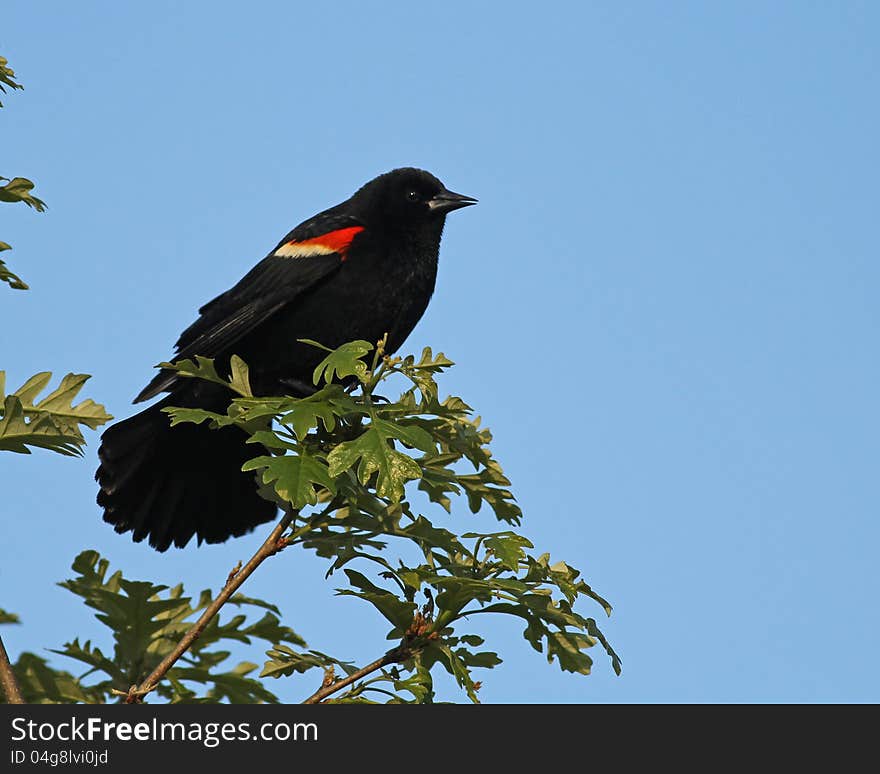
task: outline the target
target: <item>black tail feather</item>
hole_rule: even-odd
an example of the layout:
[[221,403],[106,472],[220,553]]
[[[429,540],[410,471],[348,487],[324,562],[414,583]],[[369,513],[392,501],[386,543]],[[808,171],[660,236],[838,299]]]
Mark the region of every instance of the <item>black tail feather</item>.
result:
[[149,545],[163,552],[170,546],[183,547],[195,536],[199,542],[215,543],[250,532],[258,525],[276,518],[277,506],[258,495],[254,474],[240,471],[243,463],[260,453],[260,447],[245,444],[248,435],[234,426],[214,430],[204,425],[184,423],[171,428],[169,416],[160,409],[168,405],[186,405],[185,396],[172,395],[132,417],[114,424],[104,432],[99,452],[100,466],[95,474],[100,486],[97,503],[105,509],[104,519],[120,533],[130,532],[137,543],[149,537]]

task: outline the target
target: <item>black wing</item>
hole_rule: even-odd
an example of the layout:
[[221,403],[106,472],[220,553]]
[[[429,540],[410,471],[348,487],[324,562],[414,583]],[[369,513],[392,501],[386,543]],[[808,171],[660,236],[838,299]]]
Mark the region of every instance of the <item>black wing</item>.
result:
[[[176,354],[173,362],[200,356],[214,358],[228,352],[230,347],[282,308],[294,302],[318,282],[338,270],[342,263],[342,256],[338,253],[292,258],[274,256],[275,250],[288,242],[309,239],[340,229],[361,225],[354,218],[329,211],[299,225],[280,241],[276,248],[233,287],[200,308],[200,317],[181,334],[175,346]],[[139,393],[134,402],[141,402],[171,388],[178,378],[173,371],[163,370]]]

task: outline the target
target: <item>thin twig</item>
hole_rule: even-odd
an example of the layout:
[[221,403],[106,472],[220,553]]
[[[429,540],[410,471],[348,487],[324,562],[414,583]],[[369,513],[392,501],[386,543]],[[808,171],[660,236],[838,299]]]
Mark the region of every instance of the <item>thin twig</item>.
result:
[[0,686],[2,686],[8,704],[23,704],[25,703],[16,677],[1,638],[0,639]]
[[207,608],[198,620],[187,632],[174,648],[139,686],[133,686],[126,695],[125,703],[139,703],[143,697],[154,689],[169,670],[199,637],[213,617],[218,613],[221,608],[263,561],[277,553],[290,543],[281,536],[296,516],[296,510],[286,513],[254,555],[244,566],[230,573],[225,586]]
[[301,703],[304,704],[315,704],[319,703],[332,694],[374,672],[388,665],[405,660],[405,656],[400,648],[396,648],[370,664],[343,678],[321,688]]

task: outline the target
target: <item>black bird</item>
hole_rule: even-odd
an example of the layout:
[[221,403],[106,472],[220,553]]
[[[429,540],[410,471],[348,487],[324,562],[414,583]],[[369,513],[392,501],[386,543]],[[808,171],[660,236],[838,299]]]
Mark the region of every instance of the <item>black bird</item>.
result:
[[[388,332],[387,352],[398,350],[423,314],[434,290],[441,236],[447,213],[477,201],[450,191],[429,172],[404,167],[382,175],[364,185],[351,198],[298,225],[236,285],[199,309],[199,318],[181,334],[176,344],[175,361],[201,356],[213,358],[221,374],[234,353],[248,363],[254,395],[299,394],[325,353],[296,339],[312,339],[333,348],[356,338],[374,342]],[[135,398],[138,403],[166,392],[170,394],[140,413],[109,427],[103,434],[96,477],[105,521],[162,552],[172,545],[183,548],[194,535],[200,542],[215,543],[250,532],[255,526],[275,518],[278,506],[259,496],[254,475],[240,471],[245,461],[259,454],[259,449],[244,443],[248,435],[234,426],[216,430],[186,422],[172,428],[164,406],[198,407],[224,412],[233,394],[224,387],[163,370]]]

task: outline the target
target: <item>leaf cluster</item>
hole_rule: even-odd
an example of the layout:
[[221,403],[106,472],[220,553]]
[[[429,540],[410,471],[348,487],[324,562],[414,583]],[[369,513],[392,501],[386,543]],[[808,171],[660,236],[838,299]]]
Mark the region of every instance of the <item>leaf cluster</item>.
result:
[[[45,372],[34,375],[17,390],[7,395],[5,391],[5,372],[0,371],[0,451],[30,453],[29,447],[45,448],[68,456],[80,454],[85,443],[81,427],[94,429],[112,419],[99,404],[87,399],[74,406],[72,402],[89,376],[82,374],[67,374],[56,389],[37,403],[37,397],[50,381],[51,373]],[[12,203],[21,202],[39,212],[45,211],[46,204],[32,194],[34,184],[26,178],[16,177],[11,179],[0,176],[0,202]],[[0,56],[0,93],[23,88],[15,79],[15,74],[4,57]],[[0,282],[4,282],[14,289],[28,290],[27,284],[0,259]],[[6,242],[0,241],[0,253],[12,249]]]
[[[83,551],[73,562],[74,577],[59,584],[92,608],[98,621],[110,631],[113,649],[103,648],[92,638],[74,638],[52,652],[76,661],[85,668],[76,674],[51,667],[46,659],[25,651],[13,665],[27,703],[104,703],[118,699],[152,672],[210,602],[213,594],[205,589],[195,599],[185,595],[181,584],[171,587],[125,578],[121,571],[109,572],[109,562],[93,551]],[[268,602],[236,594],[228,602],[240,611],[225,620],[215,616],[181,661],[170,670],[155,692],[171,703],[278,703],[277,697],[253,674],[259,666],[244,660],[229,668],[230,645],[261,641],[272,647],[305,646],[300,636],[280,622],[280,610]],[[17,617],[0,610],[0,623],[16,623]]]
[[[0,202],[12,203],[21,202],[39,212],[43,212],[46,208],[45,202],[31,194],[35,183],[22,177],[7,178],[0,175]],[[15,73],[8,65],[8,60],[0,55],[0,93],[6,93],[7,89],[18,90],[23,88],[15,79]],[[0,259],[0,282],[4,282],[14,289],[26,290],[29,286],[6,265],[4,261]],[[0,252],[11,250],[11,246],[7,242],[0,241]]]
[[[304,690],[311,695],[318,681],[303,677],[317,671],[328,701],[343,703],[427,703],[435,701],[434,675],[437,667],[449,673],[472,702],[480,701],[476,670],[490,670],[502,662],[472,625],[487,615],[518,621],[527,644],[565,671],[585,675],[593,669],[590,649],[599,645],[619,673],[620,660],[592,617],[579,611],[581,603],[597,604],[609,615],[612,608],[570,565],[535,550],[531,541],[514,529],[523,517],[501,468],[489,449],[492,436],[460,397],[439,397],[436,378],[453,364],[449,359],[426,348],[419,357],[391,357],[366,342],[353,342],[328,353],[314,373],[315,392],[307,397],[255,397],[250,390],[247,365],[234,357],[225,379],[208,359],[161,364],[183,376],[227,384],[232,402],[224,414],[189,408],[167,408],[172,423],[195,422],[217,427],[235,425],[247,431],[255,456],[244,465],[294,514],[283,544],[312,551],[327,561],[327,576],[338,580],[337,594],[369,604],[387,623],[387,644],[375,668],[365,672],[347,657],[361,640],[358,632],[335,646],[345,657],[313,649],[281,622],[279,610],[269,603],[235,594],[231,602],[245,609],[263,608],[263,617],[253,623],[242,613],[222,622],[216,617],[156,689],[169,702],[270,702],[278,700],[259,678],[310,679]],[[180,585],[170,588],[109,573],[107,561],[87,550],[72,565],[77,576],[60,584],[83,600],[113,635],[112,651],[77,637],[55,651],[88,667],[81,675],[53,669],[44,659],[26,652],[15,667],[31,701],[105,702],[141,682],[171,650],[212,599],[208,590],[191,600]],[[486,508],[502,529],[457,534],[444,526],[457,496],[476,514]],[[257,639],[268,645],[261,672],[252,661],[226,668],[230,642],[249,643]],[[404,390],[394,402],[378,393],[402,379]]]
[[[287,544],[300,545],[329,560],[328,576],[341,570],[348,583],[337,592],[369,603],[391,626],[386,637],[397,644],[386,655],[387,667],[335,697],[333,701],[430,701],[434,697],[431,671],[437,664],[450,673],[473,702],[480,684],[472,677],[474,668],[492,668],[501,661],[495,652],[481,650],[482,638],[461,630],[475,615],[496,614],[520,619],[527,642],[564,670],[587,675],[593,664],[587,650],[600,643],[618,672],[621,662],[593,619],[574,609],[580,600],[592,600],[610,614],[611,606],[582,579],[579,570],[533,550],[532,542],[512,529],[456,535],[416,508],[419,500],[451,514],[453,499],[462,496],[473,514],[486,508],[509,527],[519,526],[522,516],[502,469],[489,448],[493,436],[459,396],[439,397],[436,378],[454,363],[427,347],[420,356],[389,357],[380,344],[355,341],[328,352],[313,374],[315,392],[307,397],[256,397],[250,392],[246,365],[235,357],[226,381],[207,359],[161,364],[183,376],[227,383],[234,396],[225,414],[190,408],[166,408],[173,422],[207,423],[214,428],[234,425],[248,431],[256,456],[244,465],[298,516],[287,535]],[[278,678],[321,667],[328,674],[353,674],[355,667],[343,659],[284,646],[273,648],[261,674]],[[379,393],[400,380],[405,388],[395,401]],[[408,561],[390,559],[391,543]]]

